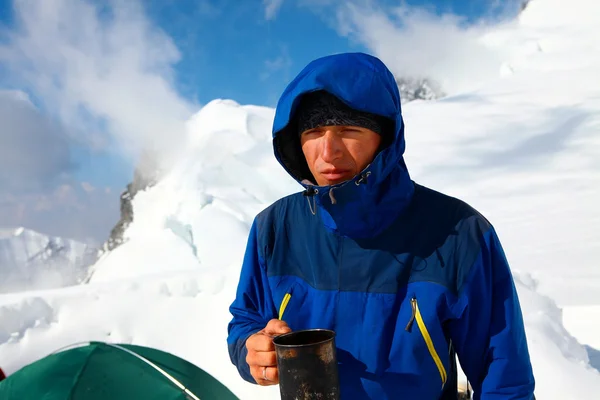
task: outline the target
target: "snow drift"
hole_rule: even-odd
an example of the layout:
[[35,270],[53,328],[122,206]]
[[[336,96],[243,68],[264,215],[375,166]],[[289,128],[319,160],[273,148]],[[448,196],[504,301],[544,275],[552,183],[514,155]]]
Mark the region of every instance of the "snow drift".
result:
[[[595,84],[600,66],[600,27],[591,16],[600,14],[600,2],[579,0],[533,0],[519,19],[481,38],[487,46],[511,50],[497,80],[475,91],[432,102],[415,101],[404,107],[407,141],[406,161],[415,181],[465,200],[485,214],[496,227],[514,272],[524,313],[529,344],[537,382],[536,396],[541,399],[570,399],[595,398],[600,389],[600,373],[589,363],[594,344],[577,341],[563,324],[562,307],[569,306],[568,328],[580,332],[580,308],[600,305],[599,236],[600,205],[600,87]],[[187,152],[173,169],[155,186],[138,194],[133,201],[135,219],[125,233],[125,243],[96,262],[90,284],[60,289],[0,295],[0,362],[7,373],[62,346],[82,340],[104,340],[153,346],[179,355],[211,373],[243,399],[279,398],[278,387],[257,387],[242,381],[229,359],[225,340],[229,306],[234,296],[249,227],[254,215],[282,195],[301,190],[273,158],[270,131],[274,111],[265,107],[243,106],[230,100],[213,100],[188,122]],[[588,320],[585,328],[600,333],[600,320]]]

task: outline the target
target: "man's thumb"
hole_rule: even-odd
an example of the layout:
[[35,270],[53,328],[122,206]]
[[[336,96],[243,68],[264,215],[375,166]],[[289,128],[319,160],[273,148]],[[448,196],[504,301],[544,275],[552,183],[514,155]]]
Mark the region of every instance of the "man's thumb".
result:
[[291,332],[291,330],[285,321],[280,320],[276,319],[274,319],[269,322],[265,328],[265,333],[268,335],[278,335],[287,333]]

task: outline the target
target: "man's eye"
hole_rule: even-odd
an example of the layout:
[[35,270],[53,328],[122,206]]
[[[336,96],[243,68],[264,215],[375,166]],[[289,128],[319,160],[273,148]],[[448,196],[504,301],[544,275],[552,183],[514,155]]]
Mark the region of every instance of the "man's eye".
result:
[[320,134],[322,132],[319,130],[309,130],[311,131],[307,131],[303,133],[303,135],[307,135],[312,136]]

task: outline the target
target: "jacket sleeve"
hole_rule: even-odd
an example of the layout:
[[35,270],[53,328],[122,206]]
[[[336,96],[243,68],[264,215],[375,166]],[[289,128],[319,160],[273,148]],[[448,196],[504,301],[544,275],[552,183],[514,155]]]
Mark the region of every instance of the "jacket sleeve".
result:
[[259,254],[257,224],[255,220],[251,228],[243,261],[235,299],[229,309],[233,317],[228,326],[228,336],[227,340],[230,359],[237,368],[242,378],[251,383],[256,383],[250,372],[249,366],[246,361],[247,351],[245,344],[248,337],[264,328],[272,317],[272,302],[264,263]]
[[450,334],[462,368],[473,387],[475,399],[529,400],[534,398],[534,389],[535,383],[528,348],[522,313],[514,281],[505,255],[494,228],[489,226],[485,232],[479,231],[476,235],[481,248],[477,257],[460,289],[455,311],[459,318],[450,322]]

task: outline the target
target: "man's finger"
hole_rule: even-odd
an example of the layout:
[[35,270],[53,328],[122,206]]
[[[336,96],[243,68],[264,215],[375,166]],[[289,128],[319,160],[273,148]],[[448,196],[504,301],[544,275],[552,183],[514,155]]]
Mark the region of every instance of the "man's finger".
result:
[[274,351],[268,352],[249,352],[248,354],[247,361],[249,365],[255,365],[263,367],[266,366],[276,366],[277,364],[276,355]]
[[260,367],[251,367],[251,373],[255,380],[258,384],[264,386],[275,385],[279,383],[278,371],[276,367]]
[[279,382],[278,369],[277,367],[268,367],[267,366],[266,371],[267,380],[273,384],[278,384]]
[[263,333],[257,333],[247,340],[247,347],[249,351],[259,351],[257,352],[274,351],[274,345],[271,337]]

